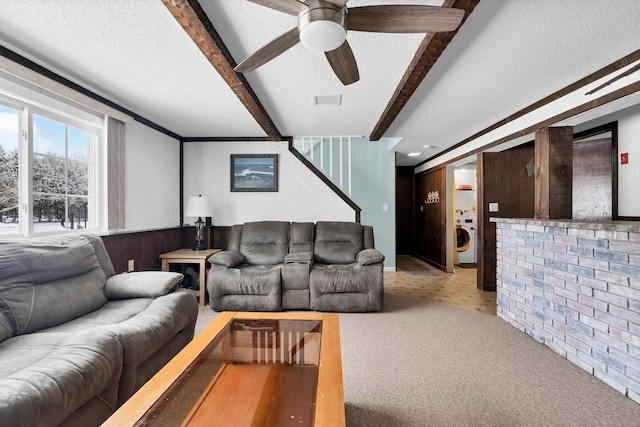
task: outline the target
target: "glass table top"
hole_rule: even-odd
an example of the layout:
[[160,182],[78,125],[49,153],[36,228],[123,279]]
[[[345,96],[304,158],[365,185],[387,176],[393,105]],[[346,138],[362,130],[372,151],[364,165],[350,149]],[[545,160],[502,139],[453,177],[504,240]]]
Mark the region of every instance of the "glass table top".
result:
[[231,319],[135,425],[139,426],[240,425],[282,426],[287,425],[307,426],[314,425],[314,419],[322,334],[323,320],[279,319],[252,319],[239,317]]

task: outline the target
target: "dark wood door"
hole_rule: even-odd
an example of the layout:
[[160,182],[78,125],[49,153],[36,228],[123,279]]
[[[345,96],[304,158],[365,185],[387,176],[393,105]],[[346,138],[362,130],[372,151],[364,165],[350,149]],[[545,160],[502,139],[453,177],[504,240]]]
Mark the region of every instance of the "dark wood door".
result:
[[446,199],[447,195],[446,188],[446,169],[444,168],[435,171],[416,176],[416,234],[415,248],[417,255],[433,265],[444,270],[446,269]]

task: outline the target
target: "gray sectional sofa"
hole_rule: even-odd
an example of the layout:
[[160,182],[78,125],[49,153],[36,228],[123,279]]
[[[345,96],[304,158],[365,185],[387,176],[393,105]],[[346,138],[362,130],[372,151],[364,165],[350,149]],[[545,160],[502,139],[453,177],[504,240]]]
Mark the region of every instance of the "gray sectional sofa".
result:
[[354,222],[296,222],[264,221],[232,226],[228,248],[209,257],[211,268],[207,278],[207,288],[212,309],[219,311],[231,310],[250,311],[310,310],[344,312],[360,312],[381,311],[383,307],[383,268],[384,256],[374,248],[373,228]]
[[163,272],[147,272],[116,274],[100,236],[70,234],[23,240],[0,241],[0,426],[98,426],[193,338],[198,307],[196,299],[191,293],[178,289],[182,274]]

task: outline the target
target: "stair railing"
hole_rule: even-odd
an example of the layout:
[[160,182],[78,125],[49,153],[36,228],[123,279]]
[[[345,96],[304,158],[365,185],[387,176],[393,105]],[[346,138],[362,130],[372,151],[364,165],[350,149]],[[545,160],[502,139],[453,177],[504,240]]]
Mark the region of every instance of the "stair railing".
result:
[[339,188],[350,197],[352,196],[351,187],[351,163],[352,165],[351,136],[345,136],[331,137],[325,136],[312,136],[308,137],[293,137],[293,147],[335,184]]

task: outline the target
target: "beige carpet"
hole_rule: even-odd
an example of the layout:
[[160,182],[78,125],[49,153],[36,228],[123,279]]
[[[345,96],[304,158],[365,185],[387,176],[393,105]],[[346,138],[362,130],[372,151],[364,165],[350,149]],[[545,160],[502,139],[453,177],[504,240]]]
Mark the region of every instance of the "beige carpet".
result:
[[[477,289],[476,269],[456,266],[454,273],[445,273],[416,258],[407,256],[398,256],[397,271],[384,273],[384,286],[387,293],[415,298],[430,302],[487,314],[496,314],[496,292],[484,292]],[[432,274],[426,276],[420,276],[413,274],[419,268]]]
[[[495,316],[495,292],[484,292],[476,290],[476,268],[457,268],[454,274],[444,273],[418,260],[405,258],[398,265],[416,272],[414,260],[430,271],[427,276],[409,275],[402,270],[385,274],[385,305],[383,313],[341,313],[340,317],[346,418],[348,427],[425,427],[456,426],[527,427],[640,426],[640,406],[583,370]],[[201,307],[196,328],[198,334],[217,314],[208,307]]]
[[[454,426],[529,427],[640,426],[640,406],[597,379],[497,317],[423,300],[386,293],[384,311],[380,313],[340,313],[344,392],[347,427],[427,427]],[[196,333],[203,329],[217,314],[208,307],[200,307]]]

